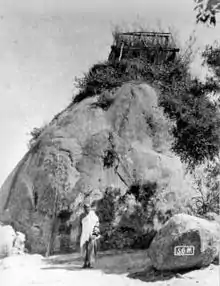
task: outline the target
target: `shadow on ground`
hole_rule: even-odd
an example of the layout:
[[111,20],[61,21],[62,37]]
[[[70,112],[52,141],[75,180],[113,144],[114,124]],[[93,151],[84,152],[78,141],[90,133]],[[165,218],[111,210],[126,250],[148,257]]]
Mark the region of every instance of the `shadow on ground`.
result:
[[149,266],[149,267],[142,271],[131,273],[126,276],[133,279],[137,279],[145,282],[149,282],[164,281],[169,280],[173,278],[178,278],[182,279],[186,278],[182,275],[187,274],[191,274],[189,273],[195,270],[195,269],[180,271],[176,272],[166,271],[159,271],[155,269],[151,266]]
[[121,274],[125,275],[129,278],[133,279],[137,279],[145,282],[149,282],[164,281],[169,280],[173,278],[183,278],[183,274],[189,273],[189,271],[180,272],[176,273],[167,271],[165,272],[157,271],[152,267],[146,250],[140,251],[133,251],[119,252],[115,251],[99,253],[95,269],[82,269],[82,260],[78,254],[61,255],[55,256],[45,260],[45,266],[41,269],[45,270],[54,270],[81,271],[101,271],[106,274]]

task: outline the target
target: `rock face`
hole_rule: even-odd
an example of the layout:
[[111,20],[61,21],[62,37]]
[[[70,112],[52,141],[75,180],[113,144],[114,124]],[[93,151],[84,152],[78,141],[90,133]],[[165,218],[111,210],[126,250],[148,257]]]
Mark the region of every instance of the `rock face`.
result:
[[[171,138],[169,134],[170,123],[165,116],[162,109],[158,107],[157,95],[154,89],[145,84],[129,83],[110,93],[113,101],[108,110],[104,110],[98,105],[99,96],[85,99],[79,103],[71,105],[65,110],[55,117],[39,136],[35,144],[27,153],[7,179],[0,190],[0,220],[9,224],[14,223],[16,229],[24,233],[27,238],[27,246],[30,252],[45,254],[48,244],[51,239],[51,231],[56,234],[52,240],[56,243],[55,249],[62,250],[70,248],[76,249],[78,234],[78,225],[84,199],[90,196],[92,200],[99,200],[102,196],[105,189],[110,186],[120,189],[121,195],[124,195],[134,180],[143,180],[156,183],[158,191],[164,196],[164,204],[157,207],[161,209],[165,206],[180,209],[185,203],[186,198],[185,193],[191,188],[185,180],[183,167],[179,159],[170,152]],[[57,216],[56,224],[54,223],[55,201],[59,194],[59,205],[56,210]],[[71,221],[72,228],[68,227],[67,221]]]
[[4,225],[0,226],[0,258],[3,258],[10,255],[12,252],[13,248],[13,244],[16,237],[16,234],[13,228],[9,225]]
[[[172,270],[187,269],[206,266],[210,265],[219,254],[220,246],[220,227],[218,223],[184,214],[179,214],[172,217],[159,231],[155,237],[149,249],[149,254],[154,267],[159,270]],[[194,254],[190,255],[187,255],[187,247],[183,256],[179,251],[179,255],[174,255],[176,245],[177,246],[194,246]],[[190,254],[190,248],[188,252]]]

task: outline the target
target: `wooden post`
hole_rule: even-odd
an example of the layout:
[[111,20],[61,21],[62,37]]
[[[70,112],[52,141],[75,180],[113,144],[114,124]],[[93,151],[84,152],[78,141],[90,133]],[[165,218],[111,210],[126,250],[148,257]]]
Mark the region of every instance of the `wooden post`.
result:
[[123,51],[124,43],[123,41],[121,47],[120,52],[119,61],[120,63],[122,57]]

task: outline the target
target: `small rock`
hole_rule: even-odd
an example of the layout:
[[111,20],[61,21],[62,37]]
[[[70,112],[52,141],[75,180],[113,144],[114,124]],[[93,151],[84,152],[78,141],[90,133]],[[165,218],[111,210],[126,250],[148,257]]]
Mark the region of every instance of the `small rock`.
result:
[[178,278],[185,279],[185,277],[181,274],[177,273],[176,276]]

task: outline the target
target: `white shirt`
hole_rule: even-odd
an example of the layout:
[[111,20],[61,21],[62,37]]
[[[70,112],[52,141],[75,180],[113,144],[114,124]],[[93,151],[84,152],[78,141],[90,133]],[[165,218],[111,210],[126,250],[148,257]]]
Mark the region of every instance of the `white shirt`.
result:
[[99,223],[99,220],[97,216],[93,210],[91,210],[82,220],[82,230],[80,242],[80,247],[82,247],[86,241],[88,241],[90,237],[92,234],[93,230],[95,226],[95,225]]

